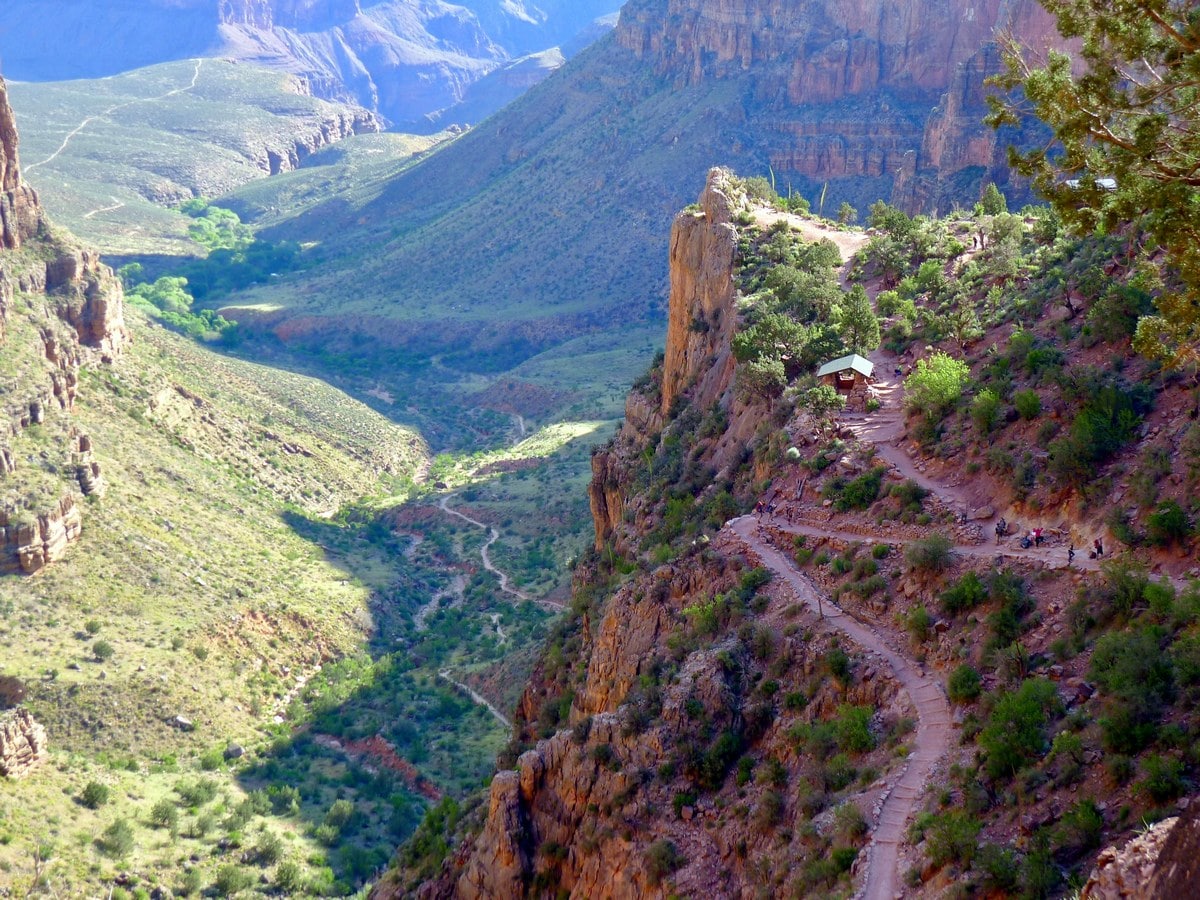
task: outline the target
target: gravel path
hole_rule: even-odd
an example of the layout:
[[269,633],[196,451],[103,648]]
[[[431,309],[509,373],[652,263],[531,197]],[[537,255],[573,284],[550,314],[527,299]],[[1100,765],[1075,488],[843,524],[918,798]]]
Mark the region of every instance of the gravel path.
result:
[[454,679],[449,670],[443,670],[439,672],[439,676],[470,696],[474,702],[484,707],[502,724],[507,728],[511,729],[512,725],[511,721],[483,696],[469,686]]
[[888,639],[869,626],[854,619],[821,593],[796,569],[791,560],[759,536],[759,522],[754,516],[742,516],[726,525],[755,552],[764,564],[789,585],[803,602],[823,616],[830,627],[840,631],[865,650],[890,667],[917,709],[918,723],[904,770],[885,795],[867,852],[867,872],[862,896],[868,900],[893,900],[901,883],[899,875],[899,847],[905,839],[906,825],[915,810],[935,766],[948,750],[952,727],[949,705],[940,682],[895,648]]

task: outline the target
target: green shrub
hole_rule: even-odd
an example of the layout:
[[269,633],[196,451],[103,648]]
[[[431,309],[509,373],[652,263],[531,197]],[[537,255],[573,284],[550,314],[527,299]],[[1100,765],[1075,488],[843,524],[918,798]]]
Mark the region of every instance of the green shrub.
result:
[[649,883],[653,886],[658,886],[667,877],[683,865],[686,861],[679,853],[674,844],[670,840],[660,839],[651,844],[646,850],[646,869]]
[[219,869],[213,884],[215,895],[219,897],[231,897],[252,887],[257,880],[254,873],[235,864],[226,864]]
[[134,847],[134,832],[128,821],[123,818],[118,818],[105,829],[97,841],[98,849],[105,855],[114,859],[122,859],[130,854]]
[[1101,723],[1108,749],[1128,753],[1138,751],[1154,738],[1161,709],[1174,698],[1174,672],[1172,656],[1162,648],[1167,635],[1160,627],[1150,626],[1135,632],[1111,632],[1098,639],[1092,657],[1089,674],[1106,696],[1106,708]]
[[949,537],[939,532],[934,532],[926,538],[912,542],[906,550],[906,559],[913,568],[923,571],[935,573],[943,572],[951,566],[954,560],[953,543]]
[[947,615],[955,615],[974,608],[988,598],[988,591],[983,582],[974,571],[967,571],[957,581],[943,592],[939,598],[942,609]]
[[969,368],[965,362],[953,358],[941,351],[935,351],[929,358],[916,361],[916,370],[905,379],[906,402],[911,409],[921,411],[931,420],[940,420],[959,399],[970,373]]
[[933,622],[932,617],[923,605],[917,605],[905,616],[905,626],[912,639],[917,642],[923,642],[928,639]]
[[876,739],[870,730],[870,721],[874,714],[873,707],[843,704],[838,707],[837,718],[833,720],[833,729],[837,748],[844,752],[859,753],[868,752],[876,747]]
[[984,769],[991,779],[1009,778],[1047,750],[1045,730],[1050,714],[1058,709],[1059,703],[1054,685],[1046,679],[1027,679],[1016,692],[1001,693],[996,700],[987,724],[979,734],[978,742],[985,753]]
[[115,649],[108,641],[102,640],[93,644],[92,651],[96,660],[102,662],[109,660],[115,655]]
[[968,664],[963,664],[954,670],[950,676],[947,683],[949,699],[956,703],[967,703],[976,700],[981,692],[981,679],[977,670]]
[[1084,798],[1074,804],[1065,812],[1060,820],[1056,835],[1060,845],[1076,853],[1081,853],[1096,849],[1100,846],[1104,823],[1102,815],[1092,798]]
[[1160,547],[1185,541],[1191,535],[1191,527],[1187,514],[1175,500],[1169,500],[1162,503],[1147,518],[1147,536],[1152,543]]
[[1035,418],[1040,414],[1042,409],[1040,397],[1037,392],[1031,389],[1015,392],[1012,399],[1014,407],[1022,419],[1031,420]]
[[839,647],[833,647],[825,656],[825,661],[830,673],[839,681],[844,684],[848,684],[851,679],[851,665],[849,656]]
[[883,476],[887,470],[883,467],[876,467],[846,483],[837,478],[826,486],[825,495],[833,500],[833,505],[836,510],[843,512],[855,509],[868,509],[878,498]]
[[1183,779],[1183,763],[1176,759],[1157,755],[1150,755],[1143,764],[1144,778],[1138,785],[1138,789],[1149,796],[1155,803],[1162,804],[1174,799],[1183,793],[1186,786]]
[[174,789],[186,806],[190,807],[199,807],[205,805],[216,797],[218,786],[215,781],[205,778],[200,778],[190,782],[180,782],[176,784]]
[[993,391],[989,389],[983,389],[973,398],[971,406],[971,416],[978,430],[985,436],[993,431],[999,419],[1001,404],[999,396]]
[[89,781],[80,794],[80,803],[86,807],[94,810],[106,804],[110,797],[110,791],[107,786],[94,781]]
[[273,881],[275,887],[286,896],[292,896],[299,893],[304,884],[303,871],[299,864],[292,860],[285,860],[279,864],[276,870]]
[[98,634],[101,629],[101,624],[98,619],[93,618],[88,620],[85,624],[84,628],[87,634],[95,636],[94,635]]
[[931,863],[935,866],[940,867],[952,862],[966,867],[971,864],[977,851],[977,838],[982,826],[980,822],[963,810],[952,810],[935,816],[926,829],[926,840]]
[[881,543],[873,546],[871,554],[874,559],[879,560],[888,556],[891,550],[890,545]]
[[167,798],[162,798],[152,806],[149,815],[149,822],[156,826],[169,829],[173,832],[177,829],[179,820],[178,810],[174,802]]

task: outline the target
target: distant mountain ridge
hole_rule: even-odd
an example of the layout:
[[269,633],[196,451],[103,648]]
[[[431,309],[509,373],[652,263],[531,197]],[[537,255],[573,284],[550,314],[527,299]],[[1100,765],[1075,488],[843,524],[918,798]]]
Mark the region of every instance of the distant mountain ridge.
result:
[[[283,70],[306,79],[316,97],[361,104],[407,130],[426,128],[425,119],[457,104],[471,84],[514,61],[558,47],[568,55],[596,34],[595,21],[616,12],[618,0],[542,0],[536,5],[515,0],[467,0],[458,4],[421,0],[114,0],[99,13],[93,5],[65,0],[11,0],[0,28],[0,58],[8,78],[39,81],[102,77],[161,62],[199,56],[222,56]],[[485,116],[499,107],[471,106],[471,115]],[[512,97],[501,91],[496,101],[505,102]]]

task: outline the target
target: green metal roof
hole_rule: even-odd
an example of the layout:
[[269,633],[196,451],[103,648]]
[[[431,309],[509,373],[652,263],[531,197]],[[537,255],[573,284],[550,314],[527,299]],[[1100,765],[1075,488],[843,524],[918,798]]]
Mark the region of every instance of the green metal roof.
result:
[[822,377],[848,369],[852,369],[868,378],[872,376],[874,367],[872,362],[856,354],[851,354],[826,363],[820,367],[817,373],[817,377]]

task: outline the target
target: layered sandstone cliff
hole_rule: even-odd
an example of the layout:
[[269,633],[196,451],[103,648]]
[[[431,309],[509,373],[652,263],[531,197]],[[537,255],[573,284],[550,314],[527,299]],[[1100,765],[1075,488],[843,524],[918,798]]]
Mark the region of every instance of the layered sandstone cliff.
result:
[[17,149],[17,135],[4,83],[0,78],[0,213],[4,224],[0,240],[0,342],[10,366],[3,379],[0,406],[0,572],[33,573],[62,556],[83,527],[79,497],[103,493],[104,481],[89,438],[78,430],[70,415],[78,390],[80,366],[90,360],[109,361],[123,350],[130,337],[123,318],[123,296],[119,282],[94,251],[84,249],[48,227],[34,191],[21,181]]
[[1000,32],[1011,31],[1036,52],[1062,43],[1049,16],[1034,0],[881,4],[867,0],[821,0],[817,3],[789,5],[767,0],[728,0],[700,5],[691,0],[635,0],[624,8],[616,38],[659,74],[681,87],[722,80],[747,82],[743,100],[748,118],[770,135],[769,161],[778,176],[817,183],[866,177],[877,181],[875,189],[887,197],[894,181],[893,203],[920,211],[971,192],[988,180],[1003,179],[1003,150],[992,131],[982,126],[984,79],[1001,68],[995,42]]

